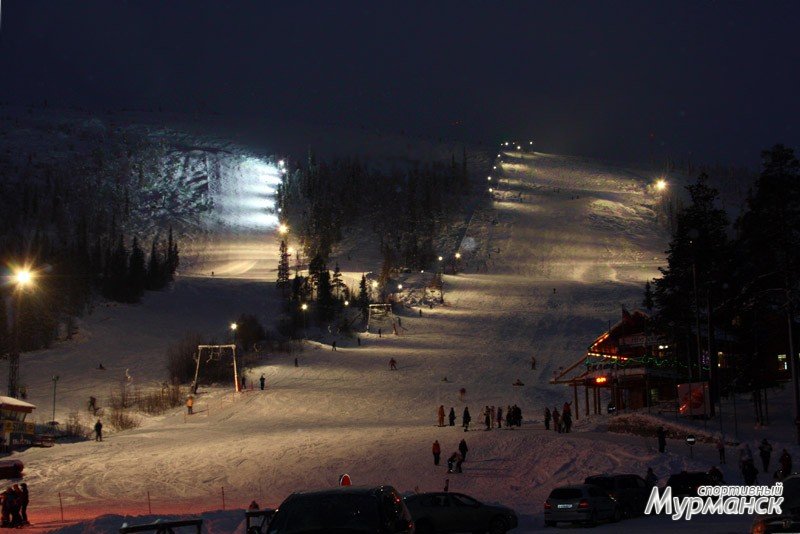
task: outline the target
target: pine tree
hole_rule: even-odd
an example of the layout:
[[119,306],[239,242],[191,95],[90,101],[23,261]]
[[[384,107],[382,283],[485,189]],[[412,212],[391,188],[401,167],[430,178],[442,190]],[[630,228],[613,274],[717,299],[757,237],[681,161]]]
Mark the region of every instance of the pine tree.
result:
[[331,280],[331,284],[333,289],[334,294],[338,300],[342,298],[346,289],[346,285],[343,281],[339,265],[340,264],[336,263],[333,275]]
[[152,290],[157,290],[164,287],[164,266],[160,259],[160,254],[158,248],[158,239],[154,238],[151,246],[151,250],[148,263],[145,289]]
[[290,288],[290,273],[288,249],[285,240],[282,240],[280,244],[279,255],[280,259],[279,260],[278,271],[276,285],[281,291],[283,297],[286,298]]
[[358,307],[361,311],[363,320],[367,322],[369,311],[369,305],[370,301],[367,287],[367,283],[365,275],[362,275],[359,285]]
[[129,262],[129,266],[127,274],[127,280],[128,300],[132,302],[138,302],[143,294],[146,282],[146,277],[147,273],[145,265],[145,255],[143,250],[139,245],[137,237],[134,237]]
[[168,281],[172,281],[179,265],[179,254],[177,242],[173,238],[173,230],[171,226],[169,228],[167,249],[166,268],[167,277]]
[[334,298],[333,297],[330,277],[330,273],[327,269],[320,272],[318,276],[317,299],[317,310],[320,321],[326,321],[331,319],[333,315]]
[[645,285],[644,295],[642,305],[651,315],[655,304],[654,301],[654,297],[649,280]]

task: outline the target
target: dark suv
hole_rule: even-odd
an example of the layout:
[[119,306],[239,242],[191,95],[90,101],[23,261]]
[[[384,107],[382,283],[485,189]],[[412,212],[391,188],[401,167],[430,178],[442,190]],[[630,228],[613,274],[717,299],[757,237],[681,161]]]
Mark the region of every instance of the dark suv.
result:
[[502,506],[484,504],[469,496],[458,493],[436,492],[438,493],[424,493],[407,496],[405,500],[414,520],[417,534],[424,534],[438,532],[488,532],[492,534],[502,534],[518,526],[518,520],[516,514],[512,509]]
[[321,491],[292,493],[279,507],[269,525],[267,534],[320,534],[329,532],[387,534],[414,534],[414,528],[411,516],[401,497],[392,486],[380,486],[374,488],[342,487]]
[[590,476],[585,479],[584,483],[598,486],[606,490],[611,496],[617,500],[621,512],[624,517],[632,517],[637,516],[643,513],[651,491],[650,487],[643,478],[637,475],[623,474],[625,475],[602,475]]

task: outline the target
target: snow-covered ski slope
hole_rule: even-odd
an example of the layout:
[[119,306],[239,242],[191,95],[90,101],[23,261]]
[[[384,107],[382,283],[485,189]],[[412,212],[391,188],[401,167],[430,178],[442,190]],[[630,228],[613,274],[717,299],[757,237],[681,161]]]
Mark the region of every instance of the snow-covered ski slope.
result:
[[[406,310],[399,335],[361,334],[362,346],[349,339],[337,339],[338,351],[330,351],[331,334],[308,342],[296,368],[290,356],[271,356],[246,371],[251,384],[264,372],[268,388],[235,395],[223,388],[202,389],[191,418],[182,409],[144,420],[141,428],[109,435],[103,443],[58,444],[53,449],[32,449],[17,455],[26,463],[26,479],[32,490],[32,517],[55,517],[60,492],[69,516],[91,516],[109,512],[146,513],[148,491],[155,512],[219,509],[223,486],[228,507],[244,507],[253,499],[273,507],[294,490],[334,486],[340,473],[348,472],[356,484],[391,484],[403,491],[440,490],[449,477],[450,489],[513,507],[521,517],[520,532],[542,528],[542,503],[554,485],[577,482],[597,472],[643,472],[651,465],[661,477],[686,467],[708,468],[708,456],[699,446],[695,460],[688,460],[679,444],[670,445],[671,453],[659,456],[650,440],[604,433],[601,417],[587,422],[582,416],[573,435],[545,432],[540,422],[544,405],[557,406],[572,398],[572,390],[547,384],[552,372],[579,359],[592,339],[620,316],[620,305],[635,307],[641,299],[643,282],[655,276],[668,240],[654,213],[658,199],[650,186],[651,177],[563,155],[504,153],[491,208],[476,211],[463,239],[463,273],[445,276],[445,306]],[[262,272],[263,280],[224,279],[224,269],[214,276],[181,277],[171,292],[149,296],[142,305],[99,308],[85,322],[81,340],[23,358],[22,373],[35,403],[46,413],[52,400],[52,375],[59,374],[57,420],[84,408],[89,394],[101,397],[120,382],[127,367],[139,385],[163,379],[163,351],[170,337],[192,328],[224,338],[228,321],[239,311],[275,317],[274,273]],[[525,421],[522,429],[480,431],[482,406],[519,404]],[[470,448],[463,475],[446,475],[446,468],[433,466],[429,447],[436,438],[446,458],[464,437]],[[472,431],[435,426],[438,405],[455,408],[460,426],[462,410],[468,405],[473,417]],[[337,258],[351,275],[378,268],[377,256],[368,265],[350,244]],[[675,528],[670,522],[646,517],[623,525],[633,528]],[[405,290],[418,290],[424,279],[417,275],[404,281]],[[275,250],[274,234],[261,242]],[[537,356],[537,370],[530,370],[530,355]],[[391,357],[398,361],[398,371],[388,370]],[[464,403],[458,398],[461,387],[467,389]],[[100,360],[108,371],[94,370]],[[511,386],[519,378],[525,386]]]

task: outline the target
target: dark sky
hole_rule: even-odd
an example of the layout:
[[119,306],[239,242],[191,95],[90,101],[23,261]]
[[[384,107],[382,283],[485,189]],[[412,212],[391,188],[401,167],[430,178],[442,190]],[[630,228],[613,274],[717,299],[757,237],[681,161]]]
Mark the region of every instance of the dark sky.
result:
[[161,106],[169,110],[196,110],[198,106],[225,114],[368,126],[489,143],[508,137],[535,139],[539,149],[633,161],[661,153],[697,161],[757,164],[759,150],[779,141],[797,147],[800,140],[800,2],[634,2],[570,1],[348,2],[165,0],[141,1],[93,0],[5,0],[0,35],[0,100],[24,104],[48,99],[50,105],[76,105],[109,108]]

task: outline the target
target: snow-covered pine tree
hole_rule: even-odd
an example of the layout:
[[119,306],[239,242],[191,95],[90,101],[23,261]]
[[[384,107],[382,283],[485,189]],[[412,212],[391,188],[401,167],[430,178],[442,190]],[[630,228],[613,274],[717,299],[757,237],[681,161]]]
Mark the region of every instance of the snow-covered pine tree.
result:
[[279,261],[276,285],[281,291],[283,297],[287,298],[290,287],[290,273],[288,249],[285,240],[281,240],[279,251]]

